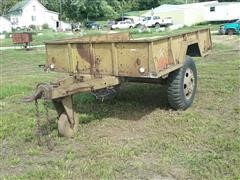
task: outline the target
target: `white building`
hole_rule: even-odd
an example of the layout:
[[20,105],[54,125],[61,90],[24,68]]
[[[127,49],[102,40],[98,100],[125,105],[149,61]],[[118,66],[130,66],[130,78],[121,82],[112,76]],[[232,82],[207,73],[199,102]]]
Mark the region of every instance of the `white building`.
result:
[[240,2],[224,2],[218,3],[217,1],[217,3],[206,5],[205,12],[205,20],[208,21],[224,21],[231,20],[240,19]]
[[13,26],[13,28],[22,27],[28,27],[31,25],[35,25],[36,27],[40,27],[44,24],[49,24],[47,25],[51,28],[56,29],[56,25],[58,21],[58,15],[60,15],[56,12],[51,11],[47,9],[37,0],[24,0],[19,2],[10,9],[7,15],[10,19],[11,22]]
[[7,32],[11,32],[12,30],[11,22],[7,19],[4,17],[0,16],[0,33]]
[[143,16],[151,16],[152,14],[155,16],[159,16],[162,18],[172,17],[174,25],[175,24],[180,24],[188,26],[202,22],[206,21],[205,20],[205,18],[204,14],[206,7],[204,6],[217,3],[217,1],[210,1],[208,2],[203,2],[197,3],[185,4],[177,5],[165,4],[153,9],[154,10],[150,10]]
[[63,21],[59,21],[59,30],[66,31],[72,30],[72,25],[69,23]]
[[208,1],[210,2],[206,2],[194,3],[177,5],[165,4],[151,10],[144,14],[144,16],[151,16],[152,14],[156,16],[160,16],[162,18],[172,17],[174,25],[175,24],[180,24],[184,25],[189,26],[202,22],[209,21],[222,21],[238,19],[240,18],[240,2],[224,2],[212,1]]

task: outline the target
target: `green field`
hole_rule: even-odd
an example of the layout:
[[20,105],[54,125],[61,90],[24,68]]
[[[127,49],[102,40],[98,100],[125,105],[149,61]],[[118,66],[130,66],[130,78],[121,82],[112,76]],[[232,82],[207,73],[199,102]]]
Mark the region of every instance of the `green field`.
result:
[[[35,108],[33,103],[27,104],[21,103],[21,98],[26,95],[30,95],[37,83],[46,82],[63,76],[65,74],[45,73],[36,66],[44,63],[45,57],[44,47],[27,51],[23,50],[12,50],[0,51],[1,78],[0,113],[1,117],[0,126],[1,151],[0,156],[0,179],[142,179],[240,179],[240,101],[239,93],[240,83],[239,40],[238,36],[220,36],[214,35],[212,39],[214,43],[213,49],[209,56],[202,58],[194,58],[198,71],[198,89],[193,106],[185,111],[173,111],[168,107],[165,93],[166,87],[158,85],[140,84],[124,84],[115,98],[104,102],[98,102],[89,94],[81,94],[74,97],[75,108],[79,113],[80,124],[79,131],[74,139],[59,138],[57,134],[56,115],[52,105],[50,105],[51,132],[50,136],[55,145],[53,151],[49,151],[46,146],[37,146]],[[41,102],[40,113],[45,113]],[[42,125],[47,124],[43,120]]]
[[[31,43],[32,46],[37,45],[42,45],[45,43],[43,42],[54,40],[66,38],[74,38],[81,37],[85,35],[89,35],[103,33],[106,31],[91,30],[84,30],[81,32],[74,32],[74,33],[70,31],[71,32],[56,32],[49,30],[41,30],[43,31],[39,31],[33,32],[32,38],[33,36],[33,40]],[[15,45],[12,43],[12,39],[9,37],[5,38],[7,39],[0,40],[0,47],[17,46],[22,46],[20,45]]]
[[[73,32],[75,33],[69,32],[55,32],[50,30],[34,31],[33,34],[33,40],[31,43],[32,46],[37,45],[42,45],[45,43],[44,42],[53,40],[71,38],[76,38],[81,37],[85,35],[90,35],[106,33],[110,32],[108,28],[104,27],[103,29],[99,30],[92,30],[82,29],[81,32]],[[149,29],[145,31],[141,31],[137,28],[131,29],[119,30],[119,32],[129,32],[132,38],[150,37],[157,36],[162,36],[189,31],[196,30],[200,28],[209,28],[212,30],[217,30],[219,27],[218,23],[213,25],[196,25],[196,26],[180,28],[180,29],[172,31],[168,30],[161,32],[157,31],[159,30],[155,28],[149,28]],[[15,45],[12,43],[12,39],[9,37],[5,38],[7,39],[0,40],[0,47],[1,47],[22,46],[20,45]],[[102,25],[106,23],[105,21],[97,22]]]

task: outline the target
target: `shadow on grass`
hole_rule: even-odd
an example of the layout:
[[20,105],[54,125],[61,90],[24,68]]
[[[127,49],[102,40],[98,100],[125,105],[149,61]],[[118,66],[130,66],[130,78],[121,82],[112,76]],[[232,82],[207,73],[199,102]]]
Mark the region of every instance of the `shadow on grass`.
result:
[[[84,124],[89,123],[96,120],[101,120],[107,118],[113,118],[122,120],[126,120],[137,121],[148,114],[149,114],[157,108],[163,109],[167,110],[170,109],[167,99],[167,90],[166,86],[155,84],[133,83],[126,83],[121,86],[119,91],[115,97],[111,99],[102,102],[96,99],[92,94],[88,93],[82,93],[75,95],[73,99],[74,103],[74,109],[79,115],[79,119],[80,123]],[[40,130],[41,135],[45,137],[46,136],[55,129],[57,129],[56,116],[54,117],[50,116],[49,122],[47,122],[46,116],[45,109],[41,118],[44,119],[44,122],[41,121]],[[55,111],[54,105],[51,102],[48,107]],[[38,129],[36,127],[33,134],[37,134]]]
[[138,120],[147,114],[151,113],[154,109],[158,108],[165,109],[169,109],[168,102],[167,104],[166,87],[164,86],[148,84],[126,83],[120,89],[118,93],[115,98],[103,102],[95,100],[95,97],[88,93],[85,93],[74,96],[74,105],[75,109],[80,115],[80,123],[86,123],[90,122],[94,120],[99,120],[110,117],[125,120]]

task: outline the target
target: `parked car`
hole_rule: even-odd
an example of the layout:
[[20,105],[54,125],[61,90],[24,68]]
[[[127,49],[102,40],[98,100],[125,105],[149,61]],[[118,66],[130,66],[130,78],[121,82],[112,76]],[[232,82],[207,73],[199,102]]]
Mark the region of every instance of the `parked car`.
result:
[[149,16],[147,17],[146,17],[136,25],[139,26],[154,27],[168,26],[173,24],[173,21],[171,17],[165,18],[163,19],[158,16]]
[[232,35],[238,33],[240,33],[240,19],[236,21],[231,23],[226,23],[220,26],[219,31],[220,34],[225,34]]
[[76,32],[81,30],[81,23],[80,22],[78,23],[72,23],[71,25],[72,31]]
[[117,23],[113,20],[109,20],[107,23],[107,27],[111,29],[112,25],[116,24]]
[[117,24],[113,24],[111,27],[112,30],[117,29],[125,29],[134,28],[135,26],[135,24],[130,21],[121,21],[117,22]]
[[100,29],[101,27],[97,22],[93,21],[88,21],[85,23],[85,27],[89,29]]

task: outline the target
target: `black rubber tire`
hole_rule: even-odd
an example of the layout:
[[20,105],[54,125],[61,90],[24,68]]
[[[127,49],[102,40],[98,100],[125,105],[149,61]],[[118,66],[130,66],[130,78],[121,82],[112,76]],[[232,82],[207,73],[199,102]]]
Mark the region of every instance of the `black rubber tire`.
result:
[[233,29],[229,29],[226,31],[228,35],[233,35],[235,31]]
[[[192,103],[196,92],[197,84],[197,72],[195,64],[191,57],[187,56],[186,55],[186,59],[184,65],[179,69],[169,74],[168,79],[168,87],[167,92],[168,102],[171,107],[176,110],[185,110],[189,107],[190,107]],[[193,89],[190,96],[188,97],[187,98],[184,92],[184,80],[186,72],[189,68],[192,72],[194,78],[193,80],[194,82]]]
[[162,26],[158,23],[156,23],[155,26],[155,28],[160,28]]

